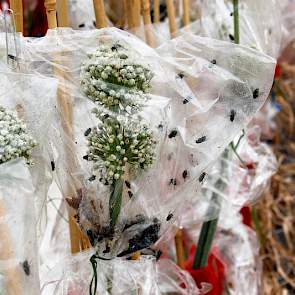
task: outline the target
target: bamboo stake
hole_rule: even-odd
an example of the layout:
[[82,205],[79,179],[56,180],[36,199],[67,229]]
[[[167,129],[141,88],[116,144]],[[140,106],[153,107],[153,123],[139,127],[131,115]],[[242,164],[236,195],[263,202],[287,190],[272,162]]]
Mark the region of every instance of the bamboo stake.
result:
[[153,12],[154,10],[154,15],[153,19],[154,23],[156,23],[160,22],[160,4],[159,0],[154,0],[153,9],[154,9]]
[[22,0],[10,0],[10,7],[12,11],[13,9],[14,14],[15,24],[16,32],[20,32],[23,33],[23,7]]
[[68,0],[57,0],[57,10],[58,26],[61,27],[68,27],[69,25],[68,7]]
[[141,23],[141,14],[140,16],[141,10],[141,1],[139,0],[133,0],[133,5],[134,9],[133,12],[134,16],[133,17],[135,21],[135,26],[136,28],[140,27]]
[[168,13],[169,26],[171,38],[174,38],[176,35],[176,29],[177,31],[176,22],[175,13],[175,9],[174,5],[173,0],[166,0],[167,11]]
[[150,0],[141,0],[142,9],[143,17],[145,28],[145,37],[148,45],[152,47],[155,47],[155,42],[151,26],[152,22],[151,23],[150,6]]
[[135,28],[140,26],[140,11],[141,5],[140,0],[125,0],[126,14],[127,14],[128,28],[131,29]]
[[46,11],[48,24],[48,28],[51,29],[55,29],[57,26],[56,9],[56,0],[44,0],[44,4]]
[[[55,74],[58,78],[60,82],[58,89],[58,103],[60,111],[64,115],[63,129],[67,135],[71,138],[73,137],[72,131],[73,119],[73,112],[71,103],[70,98],[68,94],[64,92],[61,86],[65,83],[66,75],[57,68],[55,68]],[[83,249],[83,242],[84,244],[82,233],[74,219],[72,212],[69,212],[69,228],[70,234],[71,252],[76,253]],[[54,29],[57,27],[56,4],[56,0],[45,0],[45,6],[47,14],[48,22],[48,26],[50,29]],[[74,163],[73,159],[68,159],[69,167],[69,171],[74,171]],[[77,193],[72,191],[73,190],[68,187],[69,195]]]
[[[0,247],[0,260],[13,260],[15,255],[13,247],[13,242],[10,234],[10,230],[8,226],[5,222],[6,209],[5,207],[4,200],[0,198],[0,220],[3,219],[0,222],[0,242],[1,240]],[[5,269],[4,275],[6,284],[7,295],[22,295],[23,293],[21,282],[21,275],[16,266],[8,266],[8,269]]]
[[190,12],[189,14],[190,8],[190,0],[183,0],[183,22],[184,26],[185,26],[189,25],[190,21]]
[[176,234],[175,239],[176,254],[177,258],[177,263],[180,268],[184,269],[185,267],[185,258],[184,251],[183,240],[182,231],[183,230],[179,229]]
[[96,28],[101,29],[99,28],[103,28],[107,26],[106,17],[105,9],[104,5],[104,1],[102,0],[93,0],[94,10],[95,10],[96,24]]

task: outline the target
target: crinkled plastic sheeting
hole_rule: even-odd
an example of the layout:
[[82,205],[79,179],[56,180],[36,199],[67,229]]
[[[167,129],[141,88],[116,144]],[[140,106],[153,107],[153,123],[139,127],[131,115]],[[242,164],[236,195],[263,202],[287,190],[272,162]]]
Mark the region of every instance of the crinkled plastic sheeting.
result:
[[[225,289],[231,294],[236,294],[240,295],[249,294],[257,295],[261,294],[261,276],[262,272],[261,263],[261,259],[259,256],[259,243],[255,232],[250,227],[246,226],[242,223],[241,216],[233,211],[231,211],[231,214],[220,220],[212,248],[212,253],[223,263],[225,271]],[[187,227],[187,233],[189,238],[196,244],[198,240],[199,231],[195,224],[191,223],[190,227]]]
[[38,235],[41,235],[45,225],[44,212],[46,202],[46,198],[49,187],[52,180],[51,173],[52,168],[51,165],[52,156],[51,147],[47,135],[53,120],[55,110],[53,102],[55,100],[57,87],[57,80],[53,79],[46,79],[33,75],[29,75],[13,72],[4,65],[0,65],[0,105],[8,109],[15,110],[25,123],[31,136],[36,140],[37,146],[33,151],[32,159],[34,164],[30,169],[32,176],[32,180],[35,188],[34,201],[32,205],[36,207],[36,216],[38,224]]
[[95,15],[93,5],[93,1],[91,0],[70,0],[69,3],[68,7],[69,9],[70,27],[77,30],[94,29],[95,27]]
[[[271,0],[241,0],[239,3],[239,19],[240,43],[250,47],[254,47],[261,51],[274,57],[278,57],[281,44],[281,21],[279,1]],[[234,37],[233,20],[233,8],[232,1],[216,0],[209,0],[207,1],[197,1],[201,11],[202,16],[201,19],[191,24],[188,28],[200,35],[227,41],[232,41]]]
[[[182,225],[184,226],[202,221],[203,219],[208,220],[218,217],[220,214],[222,220],[228,218],[233,214],[235,214],[244,206],[255,203],[262,195],[267,188],[270,180],[277,170],[277,162],[275,156],[270,148],[264,143],[260,142],[260,129],[257,125],[246,131],[245,136],[241,139],[236,155],[229,148],[229,156],[223,155],[218,162],[215,163],[208,172],[208,176],[205,180],[200,193],[202,197],[196,198],[192,203],[188,205],[189,210],[187,215],[182,218]],[[217,185],[219,180],[222,184]]]
[[189,273],[179,268],[172,260],[164,259],[160,259],[157,263],[157,272],[158,270],[157,284],[160,290],[160,294],[170,294],[193,295],[204,294],[197,287],[193,279],[189,274]]
[[[198,37],[188,33],[164,44],[155,51],[135,37],[125,32],[113,28],[109,29],[79,32],[63,29],[49,32],[46,37],[26,42],[23,55],[28,71],[59,78],[59,97],[70,99],[72,110],[61,108],[61,127],[57,125],[49,136],[59,155],[55,160],[59,184],[64,196],[78,214],[78,220],[101,256],[110,257],[125,255],[152,245],[180,213],[185,203],[189,200],[197,197],[196,192],[205,175],[205,171],[209,164],[216,159],[235,136],[250,120],[266,99],[272,84],[275,62],[272,58],[251,49],[229,43]],[[105,172],[106,168],[93,171],[93,166],[87,155],[87,137],[94,130],[103,131],[103,125],[111,119],[117,120],[133,133],[132,129],[145,125],[154,142],[149,149],[154,151],[154,159],[151,165],[143,170],[133,169],[123,185],[122,204],[120,212],[116,217],[116,224],[111,227],[109,200],[115,189],[106,183]],[[118,77],[108,81],[108,72],[103,74],[101,64],[109,63],[116,68],[116,52],[120,53],[119,69],[128,65],[142,68],[151,80],[144,84],[145,92],[138,92],[138,88],[124,86],[125,80],[120,84],[116,82]],[[105,92],[113,98],[110,103],[101,92]],[[72,123],[73,131],[66,127],[65,121]],[[101,58],[104,51],[111,54]],[[119,100],[120,91],[126,91]],[[140,118],[139,122],[134,119],[134,114]],[[90,112],[96,107],[96,115]],[[98,118],[102,113],[108,117]],[[98,146],[100,149],[108,144]],[[99,157],[97,164],[101,164]]]
[[15,294],[34,295],[38,295],[40,290],[38,268],[38,256],[35,256],[38,252],[36,234],[36,229],[35,210],[34,206],[35,190],[32,181],[32,176],[26,164],[23,160],[13,160],[0,165],[0,231],[1,235],[0,244],[0,275],[2,278],[0,286],[1,288],[1,294],[6,295]]
[[[97,294],[111,294],[115,295],[124,294],[133,294],[154,295],[167,294],[167,292],[177,292],[177,294],[189,295],[198,294],[198,290],[190,276],[178,268],[173,262],[164,260],[157,263],[154,258],[147,256],[142,256],[139,260],[133,261],[134,260],[115,259],[111,261],[97,260]],[[85,295],[89,294],[89,286],[93,273],[92,267],[89,262],[90,252],[88,251],[62,260],[55,268],[51,269],[42,285],[41,292],[42,295],[58,295],[62,294],[69,295]]]

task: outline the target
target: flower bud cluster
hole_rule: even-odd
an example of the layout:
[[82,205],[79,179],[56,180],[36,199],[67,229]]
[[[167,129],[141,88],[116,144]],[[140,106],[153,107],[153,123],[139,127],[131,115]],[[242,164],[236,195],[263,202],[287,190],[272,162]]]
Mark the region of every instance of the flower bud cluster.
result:
[[81,87],[86,96],[96,103],[113,111],[125,110],[128,107],[136,110],[149,97],[145,94],[150,88],[150,84],[153,74],[149,68],[138,61],[139,57],[130,57],[130,52],[118,43],[111,45],[101,45],[99,49],[93,54],[88,55],[88,60],[84,62],[81,68]]
[[101,179],[105,184],[111,184],[116,180],[121,178],[128,166],[129,168],[129,172],[135,174],[141,170],[145,170],[153,163],[155,155],[154,150],[156,142],[153,137],[152,131],[145,124],[141,123],[139,118],[135,118],[133,117],[127,121],[124,117],[119,116],[116,118],[103,114],[99,114],[102,123],[96,127],[91,129],[87,135],[88,145],[88,151],[87,156],[88,160],[94,162],[94,169],[100,171]]
[[4,163],[17,158],[22,157],[26,159],[29,164],[31,164],[31,154],[32,150],[36,145],[35,140],[27,133],[26,126],[17,116],[16,112],[0,107],[0,164]]

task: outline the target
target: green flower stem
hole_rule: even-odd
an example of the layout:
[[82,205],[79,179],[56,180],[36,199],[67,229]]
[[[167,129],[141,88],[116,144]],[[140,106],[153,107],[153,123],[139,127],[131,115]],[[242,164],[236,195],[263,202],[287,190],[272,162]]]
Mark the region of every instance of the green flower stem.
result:
[[198,243],[198,245],[193,264],[193,269],[198,269],[207,265],[209,254],[215,234],[218,221],[218,218],[217,218],[204,223],[203,223]]
[[113,189],[113,190],[110,197],[109,204],[110,224],[111,228],[114,228],[117,222],[120,212],[122,203],[123,185],[124,182],[122,178],[114,182]]
[[[193,269],[198,269],[207,266],[208,259],[214,238],[216,231],[219,217],[219,213],[220,209],[213,206],[209,206],[208,215],[217,216],[217,217],[213,219],[203,223],[200,234],[197,247],[196,253],[194,259],[193,265]],[[225,186],[224,182],[220,179],[215,184],[216,189],[223,190]],[[214,192],[212,196],[212,201],[218,205],[219,208],[219,202],[220,202],[218,194]],[[222,165],[221,174],[225,173],[226,169],[225,165]],[[228,149],[224,153],[224,157],[227,158],[228,156]]]
[[[207,266],[209,254],[211,249],[217,227],[219,216],[219,208],[217,213],[216,211],[216,218],[212,220],[203,223],[200,234],[197,246],[197,250],[194,258],[193,269],[196,269]],[[240,43],[239,26],[239,0],[233,0],[234,18],[234,35],[235,43],[238,44]],[[222,190],[224,187],[220,183],[221,179],[216,183],[216,187]],[[224,157],[226,160],[229,156],[228,150],[224,152]],[[213,194],[212,200],[218,200],[218,196],[214,193]],[[209,210],[213,210],[210,207]],[[225,173],[223,171],[221,174]],[[233,144],[230,145],[233,147]]]
[[239,21],[239,0],[233,0],[233,5],[234,21],[234,35],[235,43],[238,44],[240,43],[240,38]]

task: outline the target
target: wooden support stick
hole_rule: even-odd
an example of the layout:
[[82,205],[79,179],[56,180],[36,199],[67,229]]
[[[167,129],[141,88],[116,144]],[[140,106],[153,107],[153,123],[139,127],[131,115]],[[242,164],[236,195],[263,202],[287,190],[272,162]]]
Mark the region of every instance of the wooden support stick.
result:
[[141,255],[140,251],[138,251],[134,253],[131,258],[133,260],[139,260]]
[[132,29],[140,26],[140,11],[141,5],[140,0],[125,0],[126,11],[128,24],[128,29]]
[[150,6],[150,1],[148,0],[141,0],[142,10],[143,15],[144,25],[150,25],[151,23]]
[[57,0],[57,12],[58,26],[61,27],[68,27],[69,25],[68,7],[68,0]]
[[190,21],[190,0],[183,0],[183,25],[185,26],[189,25]]
[[[5,207],[4,200],[0,197],[0,242],[0,261],[13,260],[15,255],[14,250],[12,238],[10,234],[10,230],[9,226],[5,222],[6,209]],[[3,274],[5,279],[6,287],[7,292],[4,294],[11,295],[23,295],[23,290],[21,284],[21,275],[18,268],[12,265],[10,266],[8,265]]]
[[133,11],[134,17],[133,15],[134,21],[134,23],[136,28],[140,27],[141,23],[141,1],[139,0],[133,0],[133,7],[134,7]]
[[51,29],[55,29],[57,26],[56,7],[56,0],[44,0],[44,4],[46,11],[48,24],[48,28]]
[[144,22],[145,28],[145,36],[147,44],[152,47],[155,47],[155,41],[152,30],[151,24],[150,5],[150,0],[141,0],[142,10]]
[[104,2],[103,0],[93,0],[94,10],[95,10],[96,24],[96,28],[101,29],[99,28],[103,28],[107,26],[106,17]]
[[174,5],[173,0],[166,0],[167,11],[168,13],[169,26],[171,38],[174,38],[176,35],[176,29],[177,31],[176,22],[175,13],[175,9]]
[[180,268],[184,269],[185,265],[185,260],[184,249],[183,242],[182,231],[183,230],[179,229],[176,234],[175,239],[176,252],[177,258],[177,263]]
[[159,0],[154,0],[154,7],[153,5],[154,11],[154,16],[153,20],[155,24],[156,23],[160,22],[160,4]]
[[10,0],[10,9],[13,10],[14,14],[15,24],[16,32],[24,33],[23,32],[23,7],[22,0]]

